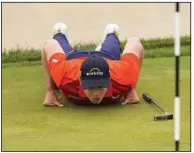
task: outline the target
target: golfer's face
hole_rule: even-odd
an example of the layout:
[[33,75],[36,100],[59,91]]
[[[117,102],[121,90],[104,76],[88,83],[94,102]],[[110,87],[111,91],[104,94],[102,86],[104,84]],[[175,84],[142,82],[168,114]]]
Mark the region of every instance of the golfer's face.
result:
[[91,88],[84,90],[84,91],[87,96],[93,104],[99,104],[102,100],[107,90],[107,88],[97,87],[93,87],[95,88]]

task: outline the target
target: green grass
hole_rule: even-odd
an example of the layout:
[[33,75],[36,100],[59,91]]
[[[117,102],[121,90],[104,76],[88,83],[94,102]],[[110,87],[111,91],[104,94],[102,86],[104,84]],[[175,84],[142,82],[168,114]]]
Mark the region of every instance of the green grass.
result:
[[[172,38],[162,38],[158,37],[160,38],[146,39],[141,39],[141,41],[145,49],[163,48],[166,47],[164,48],[170,47],[174,47],[174,38],[170,37]],[[190,36],[182,36],[180,39],[181,46],[190,46],[191,44]]]
[[[22,67],[13,66],[2,69],[2,151],[174,151],[174,120],[158,122],[153,122],[153,115],[158,114],[162,113],[142,100],[139,104],[125,106],[117,105],[95,107],[87,106],[77,106],[65,101],[66,108],[46,108],[42,106],[45,92],[42,68],[40,65],[28,66],[23,65]],[[141,74],[137,89],[140,96],[144,92],[150,93],[157,103],[163,107],[169,112],[173,113],[174,109],[174,58],[146,58],[143,63]],[[180,70],[181,70],[180,81],[181,91],[180,89],[181,101],[181,143],[180,145],[181,151],[190,151],[190,74],[190,57],[181,57]]]

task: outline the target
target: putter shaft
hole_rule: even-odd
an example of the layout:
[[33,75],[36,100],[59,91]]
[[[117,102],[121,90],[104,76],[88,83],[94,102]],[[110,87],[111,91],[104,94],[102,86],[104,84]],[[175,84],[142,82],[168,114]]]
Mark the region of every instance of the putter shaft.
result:
[[152,100],[151,103],[152,103],[163,112],[166,114],[169,114],[165,111],[158,105]]

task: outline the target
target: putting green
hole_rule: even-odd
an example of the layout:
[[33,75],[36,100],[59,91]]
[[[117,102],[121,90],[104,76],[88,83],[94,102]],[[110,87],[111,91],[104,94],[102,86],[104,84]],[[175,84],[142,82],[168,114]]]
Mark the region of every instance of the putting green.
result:
[[[2,151],[174,151],[174,120],[157,122],[153,122],[153,115],[157,114],[161,114],[161,112],[143,100],[138,104],[122,106],[121,105],[101,106],[77,106],[65,101],[66,108],[46,108],[42,106],[45,92],[42,68],[41,66],[24,66],[20,67],[9,67],[2,69]],[[137,86],[137,90],[140,97],[143,92],[148,92],[156,101],[160,105],[168,112],[174,112],[174,58],[157,58],[153,59],[145,59],[142,66],[141,75]],[[180,145],[181,151],[190,151],[190,57],[181,57],[180,69],[181,69],[180,77],[181,115],[181,138]]]

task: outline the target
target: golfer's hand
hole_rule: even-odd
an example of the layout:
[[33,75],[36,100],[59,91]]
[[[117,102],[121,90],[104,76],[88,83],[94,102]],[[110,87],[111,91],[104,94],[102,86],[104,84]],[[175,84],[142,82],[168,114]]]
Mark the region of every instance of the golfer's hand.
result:
[[45,99],[43,103],[44,106],[47,107],[64,107],[64,105],[60,103],[60,101],[61,97],[57,96],[56,96],[55,92],[51,91],[50,91],[46,93]]
[[127,95],[126,99],[122,98],[124,99],[123,102],[121,102],[122,105],[131,104],[135,104],[139,102],[140,101],[135,88],[134,88],[130,90]]
[[131,104],[135,104],[139,102],[139,100],[131,100],[127,98],[122,102],[121,103],[122,105]]

